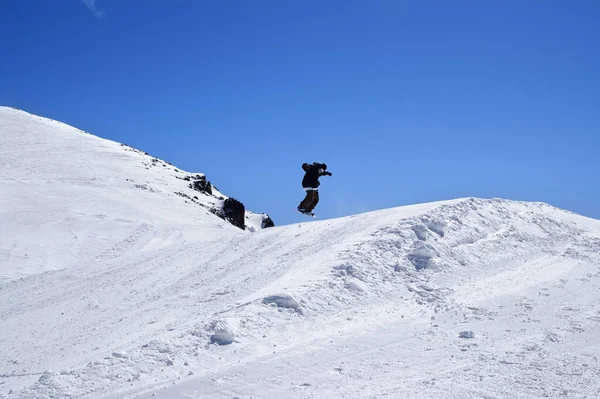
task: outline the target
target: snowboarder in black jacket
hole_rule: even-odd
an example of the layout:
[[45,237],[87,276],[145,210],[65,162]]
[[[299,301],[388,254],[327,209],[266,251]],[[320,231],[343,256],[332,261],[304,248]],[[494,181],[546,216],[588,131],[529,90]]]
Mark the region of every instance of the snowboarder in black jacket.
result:
[[332,172],[326,171],[327,164],[314,162],[313,164],[303,163],[302,168],[306,172],[302,182],[303,187],[306,192],[306,196],[303,201],[299,204],[298,209],[299,212],[308,214],[312,214],[312,211],[316,206],[319,200],[318,188],[320,184],[319,179],[320,176],[332,176]]

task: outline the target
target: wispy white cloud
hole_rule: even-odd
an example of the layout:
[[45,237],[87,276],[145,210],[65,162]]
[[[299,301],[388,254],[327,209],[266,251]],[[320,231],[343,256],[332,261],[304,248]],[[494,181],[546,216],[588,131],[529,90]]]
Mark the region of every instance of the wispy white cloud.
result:
[[102,18],[104,16],[104,12],[98,8],[98,7],[95,0],[81,0],[86,7],[98,18]]

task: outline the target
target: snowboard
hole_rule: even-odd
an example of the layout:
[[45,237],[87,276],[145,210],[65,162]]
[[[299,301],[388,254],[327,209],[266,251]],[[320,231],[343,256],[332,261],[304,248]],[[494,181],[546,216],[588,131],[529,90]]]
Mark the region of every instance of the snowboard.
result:
[[300,213],[304,215],[311,216],[314,218],[315,218],[315,214],[312,212],[301,212],[300,210],[296,209],[298,213]]

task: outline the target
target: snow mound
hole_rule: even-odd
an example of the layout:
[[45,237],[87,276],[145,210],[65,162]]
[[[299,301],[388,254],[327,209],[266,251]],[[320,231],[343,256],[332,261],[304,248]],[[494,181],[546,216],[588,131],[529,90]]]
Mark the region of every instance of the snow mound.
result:
[[211,323],[209,331],[211,332],[210,338],[210,342],[220,345],[228,345],[234,342],[236,334],[237,327],[232,320],[218,320]]
[[429,267],[433,264],[433,260],[438,254],[434,246],[420,241],[416,241],[413,245],[413,247],[407,257],[408,259],[415,267],[418,270]]
[[459,337],[462,338],[467,338],[472,339],[470,338],[475,338],[475,334],[474,332],[470,330],[465,330],[467,331],[462,331],[459,333]]
[[276,306],[276,307],[288,309],[298,310],[299,306],[300,306],[298,302],[290,295],[284,294],[278,295],[272,295],[264,298],[262,302],[265,304],[271,304]]

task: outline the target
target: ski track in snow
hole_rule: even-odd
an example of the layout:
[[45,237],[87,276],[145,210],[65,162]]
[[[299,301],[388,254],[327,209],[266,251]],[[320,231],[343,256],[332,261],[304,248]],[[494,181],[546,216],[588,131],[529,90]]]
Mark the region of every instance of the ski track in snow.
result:
[[600,223],[544,204],[470,198],[384,210],[349,217],[273,228],[252,233],[235,228],[204,209],[172,193],[186,187],[172,176],[179,173],[139,152],[86,134],[58,122],[0,107],[0,223],[0,397],[5,398],[316,398],[600,398],[600,296]]

